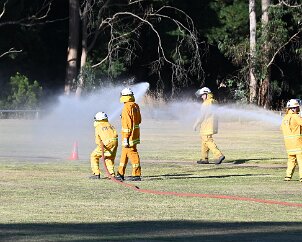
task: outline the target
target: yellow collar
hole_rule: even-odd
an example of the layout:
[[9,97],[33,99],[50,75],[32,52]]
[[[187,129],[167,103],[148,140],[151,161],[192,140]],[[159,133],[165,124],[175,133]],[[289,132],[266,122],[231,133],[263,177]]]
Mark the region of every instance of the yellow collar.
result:
[[125,96],[121,96],[120,98],[120,102],[123,103],[130,102],[134,102],[135,100],[134,96],[132,95],[129,95]]
[[96,126],[103,124],[108,123],[108,120],[103,120],[101,121],[94,121],[94,125],[93,123],[94,127],[98,127]]

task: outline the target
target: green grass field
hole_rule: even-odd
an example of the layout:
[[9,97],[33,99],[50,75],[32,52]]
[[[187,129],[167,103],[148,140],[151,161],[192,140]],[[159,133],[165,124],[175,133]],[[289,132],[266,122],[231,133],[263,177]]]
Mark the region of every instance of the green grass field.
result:
[[[18,146],[9,147],[7,135],[0,141],[0,151],[4,154],[0,159],[1,194],[0,201],[0,241],[183,241],[300,241],[302,234],[302,207],[295,207],[246,201],[238,201],[223,199],[172,196],[141,193],[105,179],[97,180],[89,180],[90,171],[89,152],[94,146],[82,150],[79,161],[70,161],[66,159],[35,159],[35,150],[29,150],[29,156],[18,154]],[[198,165],[195,161],[200,158],[199,135],[186,126],[170,120],[146,120],[142,126],[142,144],[138,147],[142,161],[143,182],[130,183],[145,189],[185,193],[226,195],[296,203],[301,203],[302,184],[298,182],[298,171],[296,171],[291,182],[283,182],[286,166],[286,157],[281,133],[278,128],[252,122],[246,123],[230,122],[221,124],[220,133],[214,137],[216,142],[227,158],[221,165]],[[1,134],[8,133],[9,128],[17,126],[18,121],[1,121]],[[19,133],[19,143],[27,135]],[[53,150],[55,153],[63,156],[65,151]],[[9,149],[13,149],[11,158],[7,153]],[[126,173],[130,176],[130,165]]]

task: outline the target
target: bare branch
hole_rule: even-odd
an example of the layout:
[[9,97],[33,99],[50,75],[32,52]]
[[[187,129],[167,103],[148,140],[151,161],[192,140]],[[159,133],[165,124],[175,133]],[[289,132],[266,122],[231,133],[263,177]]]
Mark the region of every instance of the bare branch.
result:
[[302,6],[302,4],[298,4],[292,5],[283,0],[281,0],[280,3],[288,7],[293,8],[298,8]]
[[302,32],[302,29],[299,30],[299,31],[289,38],[289,40],[277,49],[277,50],[274,54],[270,61],[266,66],[267,68],[272,65],[273,62],[278,53],[288,44],[297,36]]
[[5,52],[0,55],[0,58],[4,57],[6,55],[13,53],[19,53],[23,51],[21,50],[16,50],[13,48],[9,49],[9,50]]
[[1,23],[0,22],[0,27],[7,25],[18,25],[26,27],[36,26],[48,24],[57,22],[64,21],[68,19],[68,17],[59,19],[52,20],[48,20],[38,23],[22,23],[22,21],[12,21]]
[[[44,23],[39,22],[45,19],[46,19],[51,9],[52,3],[53,0],[44,0],[44,1],[41,7],[32,15],[28,17],[22,18],[18,20],[12,21],[8,21],[0,23],[0,27],[7,25],[15,25],[26,26],[28,27],[39,24],[53,23],[51,22],[61,21],[67,19],[67,18],[55,20],[50,20],[42,22]],[[5,8],[4,8],[2,14],[1,12],[0,19],[2,16],[3,13],[4,15]],[[7,0],[5,4],[9,1]]]
[[298,8],[302,7],[302,4],[295,4],[293,5],[289,3],[287,2],[289,1],[279,0],[279,3],[275,4],[271,4],[270,6],[272,7],[276,7],[284,5],[285,6],[291,8]]
[[[158,53],[163,57],[166,62],[172,65],[173,64],[166,56],[164,50],[162,46],[162,43],[160,35],[156,29],[154,27],[152,23],[145,19],[133,13],[129,12],[119,12],[115,14],[114,14],[112,18],[108,18],[108,19],[104,21],[108,23],[108,24],[112,22],[112,21],[120,16],[128,15],[138,19],[142,22],[148,25],[156,35],[158,40]],[[109,46],[111,42],[112,42],[112,39],[108,42]],[[113,36],[112,32],[111,33],[111,39],[112,37]],[[111,26],[111,31],[114,29]],[[97,63],[96,65],[98,65]]]
[[2,18],[4,14],[6,9],[5,10],[6,5],[8,2],[8,0],[6,0],[6,1],[3,6],[3,9],[0,15],[0,20]]
[[101,60],[101,61],[96,64],[92,65],[92,69],[93,68],[97,67],[101,65],[106,61],[108,60],[109,56],[109,54],[107,54],[107,56]]
[[185,18],[189,20],[189,24],[192,25],[189,27],[193,27],[194,25],[194,23],[191,17],[188,15],[182,10],[175,7],[169,6],[165,6],[167,5],[163,6],[156,11],[155,13],[158,13],[165,9],[171,9],[175,11],[180,13],[185,16]]
[[[107,22],[103,20],[102,15],[106,8],[107,8],[110,1],[111,0],[106,0],[106,1],[99,10],[96,18],[97,20],[97,30],[93,33],[88,33],[88,35],[90,35],[94,34],[94,36],[90,44],[87,48],[87,53],[90,52],[90,51],[93,47],[102,29],[108,27]],[[94,2],[91,6],[90,10],[94,9],[93,8],[93,7],[96,3]],[[93,18],[93,17],[94,16],[90,17]]]
[[[41,8],[39,8],[41,9],[37,11],[36,15],[31,15],[33,16],[29,17],[29,20],[37,20],[35,21],[45,19],[48,15],[49,11],[50,13],[52,2],[52,0],[47,3],[49,4],[46,4],[46,1],[48,0],[45,0]],[[44,15],[42,15],[39,17],[38,17],[43,10],[45,9],[46,7],[47,9]],[[37,14],[38,16],[36,16]]]
[[[137,54],[136,49],[142,48],[139,41],[142,27],[145,26],[152,32],[156,39],[157,50],[155,59],[149,63],[150,67],[152,73],[156,73],[160,79],[161,73],[161,69],[166,65],[170,66],[171,72],[172,96],[177,89],[178,84],[186,85],[189,80],[191,75],[197,74],[198,80],[203,73],[200,58],[199,43],[197,37],[197,32],[194,26],[194,22],[185,12],[174,7],[164,6],[154,11],[151,5],[144,10],[136,12],[128,11],[124,11],[118,12],[104,19],[100,17],[105,15],[99,15],[99,24],[87,50],[91,50],[97,39],[99,34],[104,33],[105,28],[110,28],[108,35],[110,39],[107,43],[107,53],[105,57],[97,63],[91,66],[94,68],[108,62],[110,68],[116,59],[124,58],[126,64],[130,63],[136,58]],[[158,19],[164,19],[172,23],[176,26],[176,42],[171,57],[166,51],[161,34],[157,28]],[[125,6],[129,6],[132,4],[142,4],[143,0],[133,1],[129,0]],[[165,13],[171,13],[171,9],[175,15],[183,20],[176,19]],[[102,4],[99,14],[105,8]],[[108,1],[108,7],[111,2]],[[112,4],[115,6],[116,2]],[[142,8],[144,6],[138,5]]]
[[129,0],[129,5],[140,3],[144,1],[145,0],[134,0],[136,1]]

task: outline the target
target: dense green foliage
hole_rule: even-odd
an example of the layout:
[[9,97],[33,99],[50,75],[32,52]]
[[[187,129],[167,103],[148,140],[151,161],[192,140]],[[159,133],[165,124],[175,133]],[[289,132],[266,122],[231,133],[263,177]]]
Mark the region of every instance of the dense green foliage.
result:
[[[248,100],[249,34],[249,22],[248,1],[242,0],[208,0],[202,1],[190,0],[142,1],[140,8],[122,7],[115,1],[102,11],[102,19],[110,18],[115,14],[122,11],[127,11],[143,16],[146,12],[168,5],[184,11],[193,21],[198,32],[199,42],[199,52],[202,64],[202,73],[190,67],[189,63],[192,59],[192,47],[189,41],[178,48],[175,42],[183,37],[187,40],[188,32],[183,32],[174,24],[166,19],[158,17],[148,18],[160,35],[167,58],[186,67],[185,79],[178,79],[176,74],[175,82],[171,82],[171,67],[161,61],[155,61],[158,50],[158,38],[147,25],[141,25],[133,18],[120,18],[113,30],[107,27],[101,30],[96,39],[94,34],[99,26],[98,12],[103,6],[103,1],[99,0],[89,15],[88,30],[88,61],[81,74],[86,79],[83,88],[87,92],[107,81],[114,82],[121,82],[127,78],[134,77],[137,82],[148,81],[151,85],[151,89],[161,88],[164,93],[169,94],[172,88],[179,90],[183,87],[194,89],[204,85],[209,86],[222,99]],[[21,52],[12,52],[0,57],[0,82],[3,92],[0,99],[7,99],[9,78],[17,72],[22,73],[30,79],[34,79],[39,81],[48,95],[58,92],[62,93],[65,80],[66,62],[66,53],[68,41],[68,1],[53,0],[50,7],[41,5],[41,1],[24,1],[9,0],[0,2],[0,11],[4,12],[0,19],[0,55],[6,52],[12,48]],[[302,49],[301,32],[292,39],[290,38],[301,30],[301,7],[290,7],[283,5],[278,5],[278,0],[271,0],[272,5],[269,10],[270,20],[268,28],[269,32],[269,57],[274,59],[271,64],[271,90],[273,94],[273,107],[278,107],[282,101],[289,98],[302,96],[301,72]],[[265,40],[261,27],[261,0],[256,0],[257,22],[257,77],[261,82],[267,73],[266,61],[263,57],[262,48]],[[167,9],[160,14],[165,14],[189,24],[182,13]],[[92,66],[105,58],[107,54],[108,43],[119,47],[108,56],[110,60],[94,68]],[[115,38],[121,34],[124,38]],[[161,72],[155,71],[160,66]],[[290,3],[297,4],[296,0]]]
[[[302,97],[302,87],[300,83],[301,77],[301,39],[295,38],[293,42],[286,45],[287,41],[301,28],[301,8],[295,8],[273,5],[269,10],[270,19],[268,28],[269,42],[267,42],[267,37],[262,33],[261,18],[261,2],[256,0],[256,14],[258,22],[257,31],[257,52],[256,75],[259,80],[263,80],[267,73],[267,64],[264,59],[262,46],[268,43],[269,55],[270,59],[275,58],[271,66],[272,70],[271,92],[273,93],[274,103],[281,99],[295,96]],[[218,47],[221,52],[237,67],[236,73],[229,73],[225,80],[226,85],[228,86],[236,99],[247,101],[248,87],[249,47],[249,25],[248,2],[243,0],[225,1],[216,0],[210,4],[211,8],[218,14],[219,24],[208,31],[207,36],[210,43]],[[272,1],[272,4],[277,4],[278,1]],[[277,53],[276,57],[273,56]]]
[[27,77],[22,75],[19,73],[15,74],[17,75],[11,77],[10,79],[9,86],[7,89],[9,91],[7,95],[7,99],[4,99],[0,101],[0,108],[3,109],[26,109],[26,110],[39,108],[39,101],[42,95],[42,88],[37,81],[33,81],[31,84],[31,82]]

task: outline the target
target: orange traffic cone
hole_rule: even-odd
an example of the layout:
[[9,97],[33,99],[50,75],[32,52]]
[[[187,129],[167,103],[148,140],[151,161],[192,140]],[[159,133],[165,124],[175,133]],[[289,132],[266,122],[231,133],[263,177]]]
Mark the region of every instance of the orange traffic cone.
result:
[[73,150],[71,155],[69,159],[70,160],[78,160],[79,159],[78,152],[78,145],[77,141],[75,141],[73,146]]

